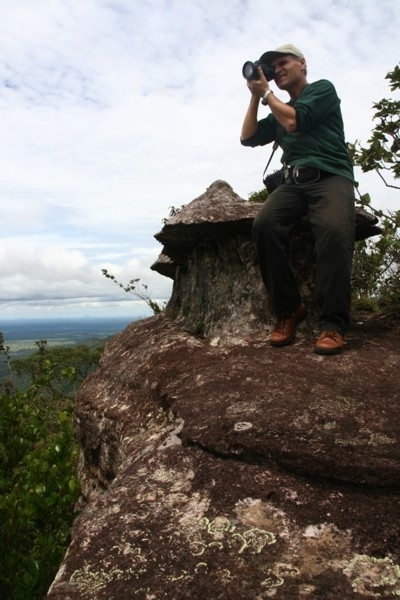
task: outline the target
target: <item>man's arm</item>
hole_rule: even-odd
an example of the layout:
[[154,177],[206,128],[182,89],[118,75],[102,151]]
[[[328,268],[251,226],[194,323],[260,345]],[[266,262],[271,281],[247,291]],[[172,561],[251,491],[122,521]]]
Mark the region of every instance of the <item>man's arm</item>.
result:
[[275,96],[274,93],[270,93],[267,98],[267,103],[271,111],[274,115],[279,124],[285,129],[287,133],[293,133],[297,131],[297,127],[296,112],[295,108],[285,103],[284,103]]
[[[241,139],[245,139],[254,134],[257,129],[257,115],[259,102],[270,89],[269,85],[260,66],[258,70],[260,78],[256,80],[250,80],[247,84],[252,94],[250,105],[245,117],[242,130]],[[267,99],[267,104],[278,122],[289,134],[297,131],[296,112],[295,108],[281,101],[273,93],[269,93]]]
[[257,117],[260,98],[253,94],[252,93],[249,106],[244,119],[240,139],[243,140],[252,137],[257,130],[258,126],[258,121]]

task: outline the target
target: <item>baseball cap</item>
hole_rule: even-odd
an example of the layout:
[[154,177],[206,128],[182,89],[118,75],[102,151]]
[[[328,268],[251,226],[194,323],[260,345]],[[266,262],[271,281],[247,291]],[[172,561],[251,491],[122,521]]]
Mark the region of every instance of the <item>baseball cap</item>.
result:
[[291,44],[286,44],[279,47],[274,50],[265,52],[260,58],[259,61],[265,64],[269,64],[272,60],[279,57],[279,56],[286,55],[290,54],[295,56],[298,58],[304,58],[303,53],[295,46]]

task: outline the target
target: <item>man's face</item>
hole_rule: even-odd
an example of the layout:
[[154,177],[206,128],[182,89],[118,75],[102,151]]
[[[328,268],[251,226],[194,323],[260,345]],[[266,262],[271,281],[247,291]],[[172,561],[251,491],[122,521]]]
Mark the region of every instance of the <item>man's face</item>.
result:
[[299,59],[291,55],[286,55],[272,60],[271,63],[275,70],[274,80],[279,89],[288,90],[294,85],[305,78],[305,59]]

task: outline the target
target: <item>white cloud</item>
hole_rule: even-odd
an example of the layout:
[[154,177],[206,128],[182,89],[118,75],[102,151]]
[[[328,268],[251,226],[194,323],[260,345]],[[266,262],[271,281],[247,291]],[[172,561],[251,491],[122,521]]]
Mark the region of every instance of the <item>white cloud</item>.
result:
[[[162,299],[171,289],[172,282],[160,284],[161,277],[149,269],[154,260],[154,249],[144,248],[137,248],[138,258],[124,256],[126,263],[122,268],[114,259],[120,255],[111,256],[104,247],[101,265],[96,264],[98,260],[89,261],[83,252],[72,249],[56,248],[38,242],[32,251],[21,243],[4,244],[0,251],[0,271],[2,278],[2,292],[0,296],[0,305],[3,317],[21,316],[35,314],[42,316],[52,314],[87,313],[90,307],[98,314],[142,315],[146,317],[150,313],[146,302],[137,302],[142,298]],[[124,291],[118,284],[128,285],[133,277],[132,272],[140,280],[136,285],[137,294]],[[116,283],[105,277],[102,272],[103,268],[116,278]]]
[[[152,236],[160,230],[171,206],[181,206],[204,192],[215,179],[226,179],[243,198],[261,187],[261,175],[269,154],[268,148],[250,150],[239,145],[239,134],[249,95],[240,71],[243,62],[288,41],[302,48],[308,60],[310,81],[324,77],[333,81],[342,100],[347,139],[366,142],[372,129],[372,103],[391,94],[384,76],[398,61],[398,33],[400,6],[390,0],[377,4],[371,0],[280,1],[279,6],[271,0],[217,0],[207,5],[199,0],[144,0],[140,3],[127,0],[42,0],[38,6],[29,0],[17,0],[0,5],[0,105],[2,113],[0,188],[4,242],[0,256],[0,278],[3,314],[21,314],[27,304],[40,300],[41,310],[97,312],[109,302],[119,302],[110,282],[100,274],[103,267],[127,280],[138,277],[153,289],[155,294],[168,297],[172,283],[149,269],[161,249]],[[394,191],[383,187],[378,177],[358,174],[362,193],[369,192],[379,208],[398,208]]]

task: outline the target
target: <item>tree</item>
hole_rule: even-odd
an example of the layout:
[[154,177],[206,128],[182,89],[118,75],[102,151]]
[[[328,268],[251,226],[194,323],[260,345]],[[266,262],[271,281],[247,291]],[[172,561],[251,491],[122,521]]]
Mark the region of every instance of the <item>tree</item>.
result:
[[[381,311],[395,314],[398,319],[400,311],[400,210],[385,213],[372,207],[369,194],[359,195],[359,203],[363,206],[369,206],[376,215],[382,218],[382,233],[378,240],[367,240],[357,243],[354,261],[353,284],[357,301],[377,298]],[[363,172],[375,171],[387,187],[400,189],[397,183],[400,178],[400,100],[392,99],[382,99],[372,105],[376,112],[372,118],[376,123],[371,136],[364,147],[358,142],[349,145],[349,150],[355,165],[360,166]],[[384,77],[389,80],[391,92],[400,89],[400,64]]]
[[[138,298],[146,303],[155,315],[162,313],[163,309],[157,302],[152,299],[148,291],[148,287],[146,284],[142,283],[139,284],[140,280],[139,278],[131,279],[128,284],[124,284],[118,281],[114,275],[109,273],[107,269],[102,269],[103,275],[115,283],[127,293],[131,293]],[[174,213],[172,214],[176,214],[181,209],[176,209],[171,206],[171,214],[173,209]]]
[[[376,111],[373,117],[377,122],[367,143],[367,147],[363,147],[357,142],[351,148],[354,162],[361,167],[363,172],[367,172],[375,170],[384,182],[386,186],[400,189],[400,186],[388,183],[388,179],[391,175],[395,181],[400,179],[400,100],[387,99],[383,99],[373,104],[373,107]],[[389,80],[391,90],[394,91],[400,89],[400,65],[396,65],[394,69],[387,74],[385,78]]]
[[72,397],[87,376],[97,368],[104,347],[102,343],[91,344],[81,344],[70,347],[62,347],[48,348],[46,339],[35,342],[38,351],[22,359],[14,359],[12,363],[14,378],[20,388],[26,387],[26,382],[37,387],[41,391],[42,399],[48,397],[51,401],[55,396]]

